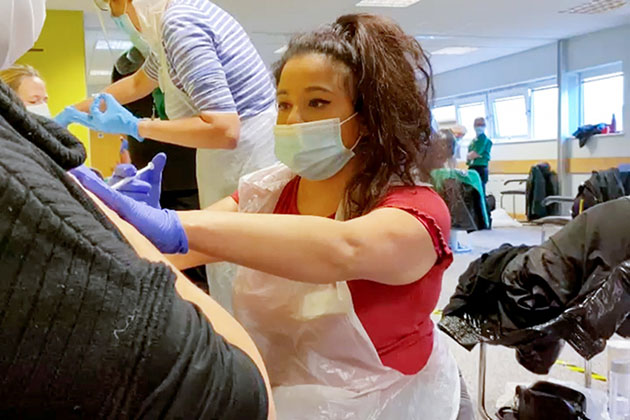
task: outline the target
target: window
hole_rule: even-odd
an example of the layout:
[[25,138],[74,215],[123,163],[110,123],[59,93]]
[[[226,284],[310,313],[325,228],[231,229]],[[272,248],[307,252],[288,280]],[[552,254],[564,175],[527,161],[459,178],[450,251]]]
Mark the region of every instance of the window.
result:
[[457,121],[456,109],[454,105],[450,105],[448,106],[444,106],[433,108],[432,113],[434,119],[441,125],[445,123],[453,123]]
[[531,94],[532,126],[532,134],[534,139],[555,139],[558,134],[558,87],[554,86],[550,87],[545,87],[533,90]]
[[611,124],[612,116],[615,115],[617,131],[623,131],[623,108],[624,78],[623,73],[614,73],[606,75],[595,77],[586,78],[582,80],[583,124],[591,124],[595,125],[601,123]]
[[484,102],[478,102],[474,103],[471,103],[458,106],[459,119],[458,120],[460,124],[466,127],[467,133],[464,139],[471,140],[475,138],[474,122],[476,118],[486,117],[486,110]]
[[499,138],[524,137],[528,136],[528,121],[526,101],[523,95],[516,96],[498,99],[494,101],[494,105],[497,134]]

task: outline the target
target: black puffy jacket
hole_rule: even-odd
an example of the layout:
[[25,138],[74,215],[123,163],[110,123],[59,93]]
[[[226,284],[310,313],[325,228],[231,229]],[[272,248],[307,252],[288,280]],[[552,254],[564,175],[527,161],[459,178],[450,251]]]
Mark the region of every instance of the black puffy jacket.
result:
[[529,247],[515,247],[506,245],[476,260],[460,278],[458,286],[438,326],[469,350],[481,341],[517,348],[519,362],[527,368],[537,373],[546,373],[552,365],[559,352],[562,341],[566,341],[582,356],[589,358],[604,350],[607,339],[617,331],[625,335],[628,326],[623,324],[630,313],[630,198],[621,198],[592,208],[570,223],[541,246]]
[[28,113],[7,85],[0,82],[0,418],[125,419],[130,418],[267,419],[267,396],[260,373],[246,355],[226,342],[194,305],[182,299],[174,289],[175,275],[169,267],[141,259],[113,225],[65,171],[81,164],[85,158],[83,146],[72,135],[52,121]]

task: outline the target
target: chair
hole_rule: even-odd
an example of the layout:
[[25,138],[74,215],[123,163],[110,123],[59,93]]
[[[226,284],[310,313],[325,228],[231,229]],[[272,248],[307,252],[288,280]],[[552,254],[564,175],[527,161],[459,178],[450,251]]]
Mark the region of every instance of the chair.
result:
[[[545,217],[531,221],[532,224],[539,226],[541,226],[541,243],[545,241],[546,237],[545,226],[552,225],[562,227],[569,223],[573,218],[569,215],[556,215]],[[563,196],[548,196],[543,201],[543,205],[548,206],[552,204],[573,203],[574,199],[573,197]]]
[[[513,205],[512,211],[513,211],[512,215],[515,219],[517,214],[515,205],[516,197],[520,195],[525,196],[527,194],[526,190],[514,190],[509,190],[501,191],[501,198],[500,200],[501,208],[504,208],[504,198],[509,195],[513,196],[512,197]],[[514,183],[518,183],[520,185],[524,184],[529,180],[525,179],[511,179],[504,182],[504,186]]]
[[[485,406],[486,393],[487,349],[487,343],[480,343],[479,348],[478,386],[477,405],[477,410],[482,419],[483,420],[494,420],[494,418],[488,414],[488,412]],[[584,386],[590,389],[592,386],[592,365],[590,360],[584,359]]]

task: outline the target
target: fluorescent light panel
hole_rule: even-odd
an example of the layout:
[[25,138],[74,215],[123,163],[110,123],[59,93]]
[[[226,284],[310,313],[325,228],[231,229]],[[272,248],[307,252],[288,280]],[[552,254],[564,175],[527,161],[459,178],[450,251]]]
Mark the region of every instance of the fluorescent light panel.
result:
[[91,70],[90,72],[90,76],[100,77],[109,76],[107,77],[111,76],[111,74],[112,72],[108,70]]
[[474,47],[446,47],[448,48],[443,48],[439,50],[432,52],[432,55],[463,55],[471,53],[478,50],[480,48]]
[[133,43],[128,40],[110,40],[109,43],[105,40],[97,40],[95,47],[96,50],[110,50],[108,49],[124,51],[131,49],[133,47]]
[[389,7],[402,8],[407,7],[419,2],[421,0],[362,0],[355,6],[362,7]]

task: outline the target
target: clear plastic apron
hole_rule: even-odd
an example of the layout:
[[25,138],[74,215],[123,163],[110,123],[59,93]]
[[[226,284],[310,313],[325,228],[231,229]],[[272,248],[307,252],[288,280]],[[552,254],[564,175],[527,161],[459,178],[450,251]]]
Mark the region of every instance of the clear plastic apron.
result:
[[[414,419],[451,420],[456,418],[459,411],[460,383],[457,365],[440,334],[436,329],[434,347],[426,367],[416,375],[406,376],[393,369],[383,366],[377,352],[354,311],[350,292],[346,282],[327,285],[316,285],[297,282],[240,267],[234,283],[234,314],[253,338],[262,354],[269,373],[280,420],[320,420],[347,419],[374,420],[409,420]],[[241,178],[239,189],[239,212],[272,213],[284,187],[295,175],[281,163]]]
[[[239,179],[242,175],[259,170],[275,163],[273,127],[276,121],[275,104],[258,115],[241,120],[240,134],[238,147],[234,150],[202,149],[197,150],[196,166],[200,205],[203,209],[230,195],[237,189]],[[161,29],[162,16],[170,0],[133,0],[141,23],[142,35],[158,57],[160,66],[159,77],[159,87],[164,92],[166,113],[171,120],[197,116],[201,113],[194,105],[190,97],[173,83],[169,71],[168,57],[162,42]],[[225,308],[231,312],[232,283],[236,268],[233,264],[225,263],[207,265],[208,281],[211,295]]]

